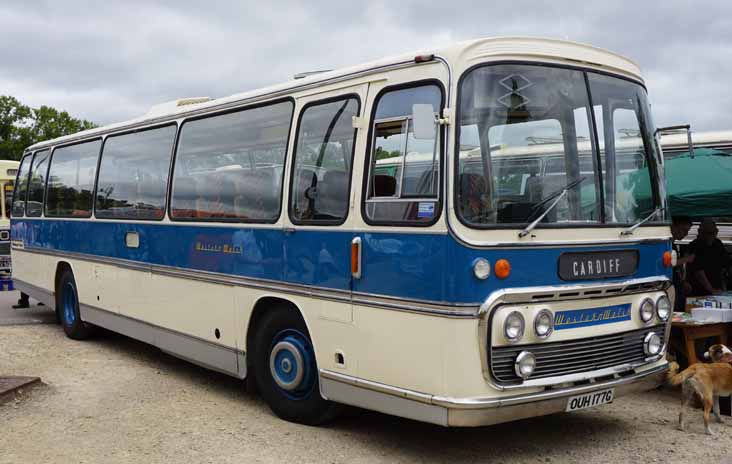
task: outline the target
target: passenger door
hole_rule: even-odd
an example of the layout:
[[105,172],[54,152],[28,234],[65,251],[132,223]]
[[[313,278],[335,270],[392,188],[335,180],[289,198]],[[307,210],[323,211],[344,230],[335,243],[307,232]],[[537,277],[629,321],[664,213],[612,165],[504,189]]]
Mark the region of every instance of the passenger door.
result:
[[369,84],[361,84],[301,98],[297,102],[298,117],[289,169],[289,190],[287,212],[284,222],[285,281],[309,286],[309,291],[334,302],[321,305],[319,317],[350,323],[352,317],[350,299],[352,288],[350,261],[353,213],[353,192],[352,179],[355,151],[363,136],[353,123],[362,113]]
[[[359,264],[353,286],[353,321],[357,328],[354,357],[358,365],[357,377],[419,391],[438,392],[443,388],[441,375],[434,371],[434,365],[442,365],[444,354],[443,345],[434,341],[443,336],[444,324],[438,319],[415,314],[432,311],[448,298],[446,290],[454,276],[449,275],[447,258],[448,242],[447,227],[442,211],[445,206],[443,180],[445,157],[443,152],[444,128],[435,122],[435,130],[430,137],[415,135],[413,115],[418,113],[414,105],[430,105],[434,116],[442,115],[445,98],[442,84],[437,79],[411,81],[415,74],[405,72],[405,80],[400,82],[397,75],[389,81],[369,89],[370,96],[374,94],[369,125],[369,145],[365,148],[361,171],[361,193],[357,199],[361,214],[354,226],[354,238],[358,245]],[[404,378],[405,365],[410,367],[410,376]]]
[[370,138],[363,170],[363,192],[360,199],[363,224],[354,239],[361,241],[361,272],[354,284],[354,292],[373,295],[424,300],[443,301],[442,281],[433,279],[442,267],[442,238],[446,229],[441,213],[443,204],[441,182],[443,161],[441,128],[435,123],[436,129],[431,137],[415,136],[412,114],[415,105],[426,105],[431,107],[436,119],[441,112],[444,97],[439,81],[421,81],[416,83],[384,87],[376,94],[370,130]]

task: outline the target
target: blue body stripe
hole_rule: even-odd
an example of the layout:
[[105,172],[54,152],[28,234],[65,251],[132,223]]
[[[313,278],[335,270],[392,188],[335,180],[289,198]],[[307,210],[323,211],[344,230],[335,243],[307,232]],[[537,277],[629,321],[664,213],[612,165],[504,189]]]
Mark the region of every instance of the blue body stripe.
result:
[[[405,298],[442,302],[479,304],[493,291],[502,288],[567,284],[558,277],[557,264],[559,255],[566,251],[592,251],[622,249],[633,249],[639,252],[639,266],[632,278],[664,275],[670,278],[671,270],[662,266],[662,253],[670,249],[670,242],[649,243],[623,246],[605,246],[542,248],[526,247],[506,249],[475,249],[464,246],[448,234],[358,233],[362,240],[362,278],[352,282],[350,271],[350,243],[355,233],[340,229],[304,230],[288,233],[280,229],[213,227],[180,224],[14,219],[11,226],[13,240],[22,239],[27,247],[81,253],[161,265],[233,275]],[[484,257],[492,263],[503,257],[511,262],[511,275],[503,281],[493,276],[481,282],[473,276],[472,263],[478,257]],[[139,248],[126,248],[124,235],[128,232],[138,232],[140,240]]]

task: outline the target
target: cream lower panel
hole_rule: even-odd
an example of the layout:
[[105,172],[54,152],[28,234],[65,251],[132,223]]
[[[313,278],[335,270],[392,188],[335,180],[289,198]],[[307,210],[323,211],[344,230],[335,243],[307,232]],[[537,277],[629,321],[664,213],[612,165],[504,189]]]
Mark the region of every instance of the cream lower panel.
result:
[[[424,393],[443,395],[447,394],[445,387],[444,366],[449,360],[445,347],[455,341],[450,327],[459,320],[441,317],[360,306],[354,306],[354,321],[357,328],[358,366],[358,378]],[[476,337],[476,331],[462,336]],[[480,375],[480,363],[478,365],[478,375]]]
[[[508,305],[502,306],[495,310],[492,319],[492,340],[493,346],[501,346],[512,345],[503,334],[503,325],[506,317],[513,311],[518,311],[525,317],[525,331],[524,335],[517,345],[548,342],[553,342],[605,335],[640,329],[652,325],[664,323],[654,317],[648,325],[640,320],[639,309],[642,302],[649,297],[655,302],[665,292],[651,292],[646,293],[632,294],[609,298],[560,301],[545,302],[525,305]],[[553,333],[546,339],[539,339],[534,332],[533,322],[536,315],[543,309],[549,309],[556,316],[557,312],[609,307],[630,304],[630,319],[575,328],[562,328],[556,325]],[[613,317],[611,310],[606,316]]]
[[55,282],[56,270],[60,262],[68,263],[72,270],[76,284],[80,302],[88,304],[99,305],[97,286],[97,282],[94,276],[94,265],[87,261],[59,257],[13,249],[13,277],[27,283],[46,290],[51,294],[55,293]]
[[[213,343],[232,348],[238,348],[238,338],[235,316],[235,287],[163,275],[138,272],[137,278],[130,278],[127,284],[134,285],[147,282],[147,288],[135,299],[136,305],[121,305],[120,313],[128,316],[150,321],[157,325]],[[118,269],[118,274],[127,273],[122,269]],[[215,336],[218,328],[219,338]]]
[[94,277],[94,264],[87,261],[68,259],[61,259],[57,257],[50,256],[45,259],[50,263],[48,268],[52,269],[52,274],[49,278],[50,281],[54,281],[57,264],[61,261],[67,262],[71,266],[74,277],[76,283],[77,291],[80,303],[87,304],[98,305],[97,297],[99,294],[97,286],[98,282]]
[[98,263],[91,263],[93,279],[93,284],[96,294],[91,302],[83,301],[85,303],[108,310],[113,312],[118,313],[120,308],[120,302],[130,298],[128,289],[118,281],[118,267],[113,265]]
[[[481,344],[481,340],[479,332],[484,327],[478,319],[467,319],[465,320],[452,320],[448,330],[447,341],[444,346],[446,361],[444,366],[445,378],[445,396],[459,398],[504,396],[504,394],[491,386],[484,376],[481,351],[485,349]],[[539,390],[526,389],[525,394]]]
[[52,266],[55,272],[55,263],[50,263],[51,259],[47,256],[16,249],[12,249],[11,253],[12,265],[12,275],[25,282],[53,292],[54,288],[53,274],[47,269]]

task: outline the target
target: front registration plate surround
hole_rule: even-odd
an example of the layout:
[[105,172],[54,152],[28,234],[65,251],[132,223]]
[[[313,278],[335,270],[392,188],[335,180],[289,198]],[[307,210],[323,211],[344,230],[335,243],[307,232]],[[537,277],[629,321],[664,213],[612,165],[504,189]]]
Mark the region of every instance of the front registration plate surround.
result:
[[574,396],[568,398],[565,410],[566,412],[570,412],[595,407],[604,404],[612,403],[615,397],[614,388],[607,389]]

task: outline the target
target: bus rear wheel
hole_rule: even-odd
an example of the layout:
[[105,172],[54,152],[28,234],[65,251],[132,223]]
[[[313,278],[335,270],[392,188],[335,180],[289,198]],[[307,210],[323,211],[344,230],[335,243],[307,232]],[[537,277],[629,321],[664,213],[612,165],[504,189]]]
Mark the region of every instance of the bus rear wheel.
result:
[[68,337],[77,340],[82,340],[90,338],[94,332],[94,327],[81,319],[79,309],[79,302],[77,289],[73,273],[69,270],[65,270],[62,275],[59,281],[59,287],[57,293],[57,307],[63,329]]
[[265,401],[275,414],[282,419],[307,425],[319,425],[333,418],[337,411],[337,405],[322,398],[319,390],[318,371],[311,339],[304,322],[297,312],[285,306],[276,306],[267,311],[258,325],[254,339],[254,376],[258,390]]

